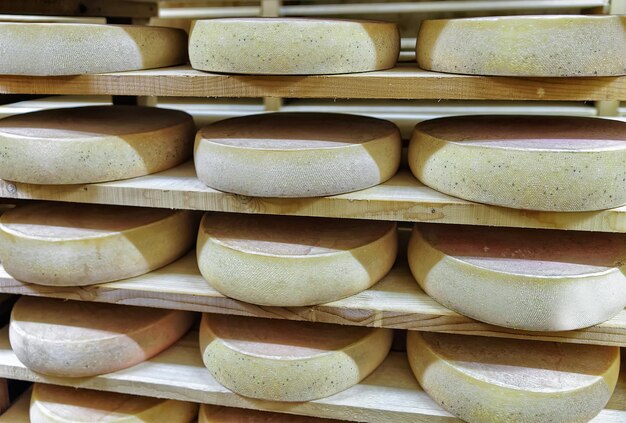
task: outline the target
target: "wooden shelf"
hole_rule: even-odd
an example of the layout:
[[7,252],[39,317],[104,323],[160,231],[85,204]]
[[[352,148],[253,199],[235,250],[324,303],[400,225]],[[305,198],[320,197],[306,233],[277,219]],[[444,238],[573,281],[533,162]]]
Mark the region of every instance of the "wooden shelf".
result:
[[75,94],[86,95],[95,94],[118,95],[211,97],[357,98],[380,99],[472,99],[495,100],[570,100],[574,101],[599,100],[626,100],[626,77],[539,78],[491,77],[446,74],[424,71],[413,65],[399,65],[389,70],[355,74],[312,76],[265,76],[214,74],[194,70],[187,66],[103,74],[52,77],[0,76],[0,94]]
[[405,169],[384,184],[357,192],[329,197],[290,199],[268,198],[257,198],[224,193],[207,187],[196,178],[193,163],[189,162],[175,168],[160,173],[127,180],[104,183],[81,185],[33,185],[0,181],[0,197],[19,199],[33,199],[59,201],[215,211],[366,219],[499,226],[615,232],[626,232],[626,207],[594,212],[565,213],[526,211],[479,204],[451,197],[424,186]]
[[562,332],[533,332],[513,330],[479,322],[458,314],[442,306],[423,292],[413,278],[406,265],[399,264],[380,282],[370,289],[353,296],[323,305],[304,307],[279,307],[259,306],[231,299],[214,290],[201,276],[197,267],[194,251],[174,263],[145,275],[121,281],[84,287],[49,287],[19,282],[12,278],[0,267],[0,292],[25,295],[122,304],[215,313],[319,322],[360,326],[368,326],[510,338],[529,339],[575,343],[626,346],[626,310],[607,322],[582,330]]

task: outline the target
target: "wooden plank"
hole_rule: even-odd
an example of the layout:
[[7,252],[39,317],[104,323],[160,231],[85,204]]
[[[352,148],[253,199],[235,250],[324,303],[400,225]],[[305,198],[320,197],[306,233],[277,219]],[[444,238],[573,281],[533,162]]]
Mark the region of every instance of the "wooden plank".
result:
[[7,411],[0,415],[0,423],[30,423],[30,419],[29,412],[30,403],[31,389],[29,389],[21,394],[16,401],[12,404]]
[[202,278],[197,267],[194,250],[176,262],[161,269],[135,278],[103,284],[83,287],[49,287],[19,282],[12,278],[0,267],[0,292],[25,295],[122,304],[258,317],[297,320],[359,326],[366,326],[511,338],[591,344],[626,346],[626,310],[607,322],[587,329],[563,332],[534,332],[513,330],[482,323],[456,313],[444,307],[425,294],[415,281],[404,263],[399,264],[380,282],[370,289],[350,297],[323,305],[304,307],[272,307],[250,304],[225,297],[214,289]]
[[214,74],[194,70],[187,66],[104,74],[52,77],[0,76],[0,94],[93,94],[161,96],[218,97],[359,98],[442,99],[527,100],[626,100],[626,77],[566,78],[522,78],[457,75],[423,71],[411,63],[388,70],[354,74],[314,76],[266,76]]
[[157,1],[106,0],[26,0],[22,1],[6,0],[0,0],[0,13],[5,14],[30,15],[51,15],[70,16],[93,17],[112,17],[143,18],[156,17],[158,13]]
[[279,198],[258,198],[224,193],[207,187],[196,178],[193,163],[189,162],[175,168],[160,173],[132,179],[98,184],[49,186],[14,183],[0,180],[0,198],[29,199],[184,209],[249,213],[313,216],[423,222],[519,227],[615,232],[626,232],[626,206],[605,211],[567,213],[527,211],[485,205],[454,198],[435,191],[421,184],[405,169],[383,184],[365,190],[330,197],[289,199]]

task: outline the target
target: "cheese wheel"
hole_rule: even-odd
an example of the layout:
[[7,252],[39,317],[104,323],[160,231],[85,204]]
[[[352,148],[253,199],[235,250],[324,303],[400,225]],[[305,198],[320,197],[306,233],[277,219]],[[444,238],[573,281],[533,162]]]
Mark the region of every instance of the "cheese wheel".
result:
[[307,401],[329,396],[342,391],[358,383],[379,366],[389,352],[394,332],[389,329],[345,326],[317,323],[282,320],[271,320],[229,315],[215,315],[203,314],[200,330],[200,346],[204,363],[217,381],[232,391],[243,396],[276,401]]
[[81,286],[123,279],[143,274],[168,264],[181,256],[193,246],[198,217],[194,212],[117,206],[62,203],[35,203],[17,207],[4,213],[0,218],[0,258],[5,269],[9,274],[20,281],[53,286]]
[[166,349],[186,333],[195,320],[195,314],[190,312],[123,305],[31,297],[21,297],[12,310],[9,331],[11,347],[20,361],[31,370],[48,375],[62,377],[84,377],[113,372],[130,367],[152,357]]
[[401,140],[399,131],[395,125],[389,122],[373,118],[343,114],[309,113],[273,113],[227,119],[202,128],[196,138],[194,159],[198,178],[208,186],[223,191],[252,196],[279,197],[306,197],[331,195],[355,191],[373,186],[385,181],[395,174],[399,166],[401,153]]
[[344,423],[344,421],[297,415],[236,408],[202,404],[200,410],[198,417],[198,423]]
[[407,353],[412,370],[423,389],[444,408],[466,421],[473,423],[579,423],[587,422],[602,410],[611,396],[619,375],[620,360],[619,347],[518,340],[408,331],[407,338]]
[[586,211],[612,208],[626,204],[626,123],[614,120],[578,117],[518,116],[460,116],[426,121],[416,125],[407,154],[412,172],[424,184],[441,192],[471,201],[521,209],[552,211]]
[[30,423],[90,423],[94,422],[113,423],[192,423],[197,415],[198,405],[194,403],[124,394],[35,383],[31,394],[30,415]]
[[464,19],[427,20],[422,22],[417,38],[416,53],[419,66],[424,69],[443,72],[466,74],[544,77],[609,76],[626,74],[626,16],[578,16],[574,15],[550,16],[532,16],[483,17]]
[[191,115],[178,111],[149,107],[127,106],[94,106],[73,108],[46,110],[12,116],[0,120],[0,179],[35,184],[67,184],[90,183],[130,178],[161,171],[177,165],[191,158],[195,128]]
[[0,43],[4,60],[0,61],[0,74],[45,76],[62,75],[70,75],[137,70],[177,65],[186,62],[186,33],[178,29],[146,26],[98,24],[58,23],[17,23],[1,22],[0,27]]
[[204,71],[247,74],[266,74],[299,75],[351,73],[386,69],[394,66],[398,58],[400,46],[400,35],[396,24],[376,21],[296,18],[228,18],[195,21],[192,25],[189,42],[189,56],[192,67]]
[[257,304],[276,306],[298,306],[318,304],[332,301],[358,293],[372,286],[388,273],[395,261],[397,250],[397,225],[393,222],[278,216],[220,214],[206,214],[201,222],[197,244],[198,264],[202,275],[213,287],[225,295],[239,300]]
[[424,291],[445,306],[469,317],[496,325],[525,330],[554,331],[573,330],[601,323],[615,316],[626,307],[626,278],[623,273],[626,269],[626,235],[614,233],[595,233],[568,231],[417,224],[411,238],[408,254],[411,271]]

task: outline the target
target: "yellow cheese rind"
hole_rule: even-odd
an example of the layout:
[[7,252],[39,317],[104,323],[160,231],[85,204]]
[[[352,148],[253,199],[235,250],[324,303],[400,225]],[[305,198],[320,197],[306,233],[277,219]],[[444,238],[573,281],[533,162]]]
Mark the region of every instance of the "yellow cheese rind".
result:
[[222,19],[199,20],[194,22],[190,32],[189,47],[189,56],[192,67],[203,71],[246,74],[266,74],[299,75],[353,73],[393,68],[397,60],[400,46],[400,36],[396,24],[386,22],[330,19],[284,18],[232,18]]
[[191,115],[178,111],[149,107],[127,106],[94,106],[64,109],[47,110],[13,116],[0,120],[0,178],[12,181],[35,184],[68,184],[91,183],[131,178],[165,170],[186,161],[191,157],[195,128]]
[[177,65],[186,62],[186,33],[179,29],[131,25],[117,25],[65,23],[14,23],[2,22],[0,26],[0,44],[3,48],[3,56],[6,60],[0,62],[0,74],[45,76],[62,75],[73,75],[146,69]]
[[620,360],[619,347],[518,340],[407,331],[407,353],[411,368],[422,388],[445,409],[466,421],[474,423],[583,423],[588,421],[602,410],[613,393],[619,374]]
[[431,20],[422,21],[417,40],[416,53],[419,66],[424,69],[452,73],[486,75],[553,77],[596,76],[626,75],[626,16],[593,16],[559,15],[553,16],[518,16]]
[[158,209],[149,209],[96,205],[60,203],[41,203],[21,206],[5,213],[0,218],[0,257],[5,270],[16,279],[26,282],[54,286],[81,286],[123,279],[146,273],[172,262],[191,248],[195,240],[198,216],[195,212]]
[[333,195],[367,188],[384,182],[395,174],[400,164],[401,142],[399,130],[390,122],[373,118],[343,114],[317,113],[273,113],[228,119],[202,128],[196,138],[194,159],[198,179],[210,187],[223,191],[252,196],[267,197],[307,197]]
[[31,394],[30,413],[30,423],[89,423],[93,422],[114,423],[192,423],[197,415],[198,405],[194,403],[124,394],[50,385],[35,383]]
[[23,364],[31,370],[48,375],[62,377],[84,377],[107,373],[130,367],[152,357],[166,349],[186,333],[195,320],[195,313],[176,310],[168,310],[102,303],[86,303],[34,297],[21,297],[12,311],[9,332],[12,349]]
[[200,330],[200,347],[204,363],[217,381],[234,392],[249,397],[277,401],[307,401],[329,396],[342,391],[358,383],[373,371],[384,360],[391,346],[393,330],[379,328],[347,327],[317,323],[259,319],[245,317],[204,314]]
[[206,214],[201,222],[197,244],[197,255],[200,272],[210,285],[225,295],[249,303],[273,306],[299,306],[319,304],[337,300],[355,294],[371,287],[389,272],[395,260],[397,251],[397,232],[395,222],[342,221],[296,217],[249,215],[245,216]]
[[587,211],[614,208],[626,204],[626,123],[595,118],[572,117],[510,116],[460,116],[426,121],[415,126],[407,157],[412,173],[424,184],[441,192],[471,201],[513,208],[546,211]]
[[[535,232],[552,232],[552,238],[561,239],[563,244],[580,251],[574,254],[551,255],[545,244],[530,246],[516,242],[525,230],[500,228],[481,228],[482,231],[504,231],[503,238],[508,234],[511,241],[500,245],[503,251],[491,251],[498,247],[497,242],[491,244],[476,235],[476,243],[465,251],[457,254],[447,253],[434,242],[454,242],[455,237],[467,242],[471,235],[458,234],[465,228],[450,228],[442,231],[419,223],[414,229],[410,241],[407,255],[412,274],[425,292],[441,304],[466,316],[495,325],[518,329],[536,331],[559,331],[580,329],[604,322],[615,316],[626,307],[626,278],[623,273],[626,256],[626,243],[620,234],[571,234],[558,231],[530,231],[529,236],[540,235]],[[622,246],[613,257],[608,257],[606,265],[592,265],[590,260],[580,259],[586,245],[590,249],[610,246],[610,242]],[[549,272],[541,271],[547,267],[555,269]]]
[[279,413],[248,409],[244,409],[220,406],[205,404],[201,404],[198,418],[198,423],[342,423],[342,421],[306,416]]

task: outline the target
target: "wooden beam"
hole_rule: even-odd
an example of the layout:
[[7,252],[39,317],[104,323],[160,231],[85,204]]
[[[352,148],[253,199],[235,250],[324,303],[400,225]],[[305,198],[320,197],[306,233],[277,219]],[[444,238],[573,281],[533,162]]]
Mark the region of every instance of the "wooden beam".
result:
[[158,6],[156,2],[121,0],[23,0],[19,1],[9,0],[0,0],[0,13],[5,14],[32,15],[51,15],[70,16],[93,17],[111,17],[144,18],[154,17],[158,16]]

